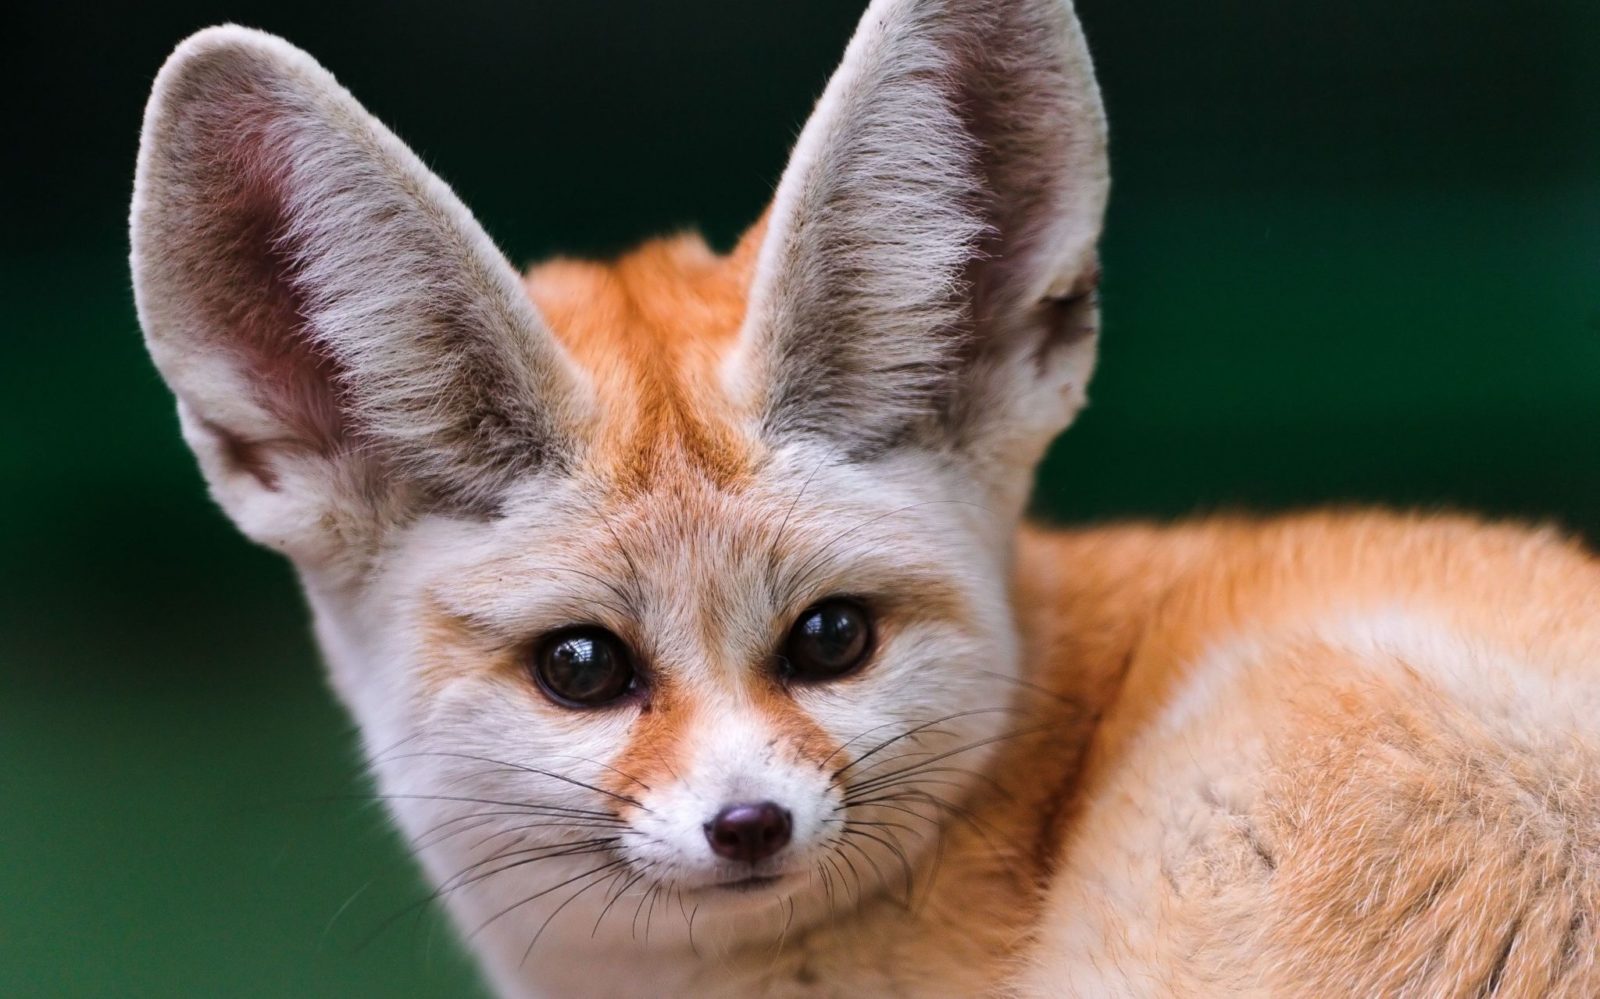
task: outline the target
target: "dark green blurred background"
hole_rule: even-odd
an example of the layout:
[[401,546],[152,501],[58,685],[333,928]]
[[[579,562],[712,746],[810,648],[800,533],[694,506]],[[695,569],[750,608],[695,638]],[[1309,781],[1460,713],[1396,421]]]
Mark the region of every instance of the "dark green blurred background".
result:
[[[423,890],[378,811],[363,803],[348,723],[325,691],[288,566],[244,543],[209,503],[177,432],[168,396],[142,353],[125,275],[125,212],[142,101],[162,57],[185,33],[231,19],[282,33],[317,56],[451,181],[518,263],[552,252],[609,253],[642,236],[697,223],[722,246],[759,212],[811,101],[839,54],[862,2],[595,0],[365,4],[153,1],[121,10],[13,11],[6,56],[9,98],[0,394],[0,995],[460,996],[473,976],[437,917],[384,922]],[[1461,507],[1555,521],[1600,536],[1600,4],[1591,0],[1349,0],[1319,4],[1258,0],[1082,0],[1109,105],[1117,182],[1105,250],[1106,340],[1094,406],[1051,456],[1038,497],[1041,512],[1072,520],[1351,501]]]

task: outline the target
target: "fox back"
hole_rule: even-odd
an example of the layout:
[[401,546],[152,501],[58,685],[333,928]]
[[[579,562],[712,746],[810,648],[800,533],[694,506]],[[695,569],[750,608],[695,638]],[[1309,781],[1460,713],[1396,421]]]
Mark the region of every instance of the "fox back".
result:
[[[1383,879],[1390,842],[1336,823],[1252,849],[1228,809],[1310,807],[1310,784],[1238,798],[1263,773],[1303,765],[1307,756],[1254,757],[1240,749],[1287,728],[1313,668],[1264,673],[1276,657],[1371,659],[1357,638],[1301,648],[1284,636],[1345,605],[1310,588],[1294,603],[1246,526],[1045,536],[1020,525],[1037,461],[1083,405],[1098,336],[1097,243],[1108,190],[1105,120],[1082,33],[1064,0],[875,0],[801,135],[767,212],[727,255],[688,235],[648,244],[610,263],[555,259],[519,276],[445,184],[307,55],[270,35],[230,26],[183,41],[159,74],[146,113],[132,209],[133,274],[141,323],[213,495],[248,537],[291,558],[305,588],[333,685],[357,720],[377,788],[490,977],[506,995],[1110,992],[1335,985],[1328,970],[1359,951],[1377,971],[1344,984],[1393,983],[1363,932],[1324,934],[1323,917],[1384,924],[1295,889],[1272,938],[1204,951],[1220,971],[1199,977],[1151,920],[1170,909],[1188,940],[1237,940],[1261,898],[1239,888],[1222,911],[1184,909],[1202,871],[1251,886],[1323,847],[1324,871]],[[1344,548],[1374,531],[1412,540],[1438,528],[1374,518],[1279,526],[1281,547],[1338,565]],[[1560,950],[1593,935],[1593,877],[1574,859],[1549,982],[1594,974],[1592,956],[1560,966]],[[1570,607],[1594,609],[1595,573],[1586,556],[1550,542]],[[1428,588],[1360,567],[1327,571],[1380,603]],[[1162,705],[1237,688],[1257,698],[1241,718]],[[1488,980],[1449,955],[1409,958],[1425,983]],[[1161,798],[1166,773],[1203,799],[1194,811],[1118,810]],[[1170,754],[1195,745],[1243,770],[1200,778]],[[1586,743],[1560,765],[1574,795],[1593,771]],[[1593,810],[1546,844],[1589,850]],[[1383,765],[1327,747],[1339,767],[1382,781]],[[1156,594],[1199,608],[1171,630]],[[1174,822],[1196,833],[1173,861]],[[1258,620],[1238,608],[1284,606]]]

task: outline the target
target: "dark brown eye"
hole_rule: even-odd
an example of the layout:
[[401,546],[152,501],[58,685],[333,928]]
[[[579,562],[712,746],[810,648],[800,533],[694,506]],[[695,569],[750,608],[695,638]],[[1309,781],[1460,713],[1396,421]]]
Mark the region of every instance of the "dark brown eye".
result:
[[827,680],[843,676],[860,666],[871,652],[873,635],[870,617],[862,606],[852,601],[835,598],[820,602],[803,612],[792,628],[783,648],[781,665],[787,675],[803,680]]
[[618,637],[603,628],[586,626],[566,629],[548,636],[536,650],[533,672],[541,687],[556,701],[574,707],[595,707],[615,700],[634,688],[635,673],[628,649]]

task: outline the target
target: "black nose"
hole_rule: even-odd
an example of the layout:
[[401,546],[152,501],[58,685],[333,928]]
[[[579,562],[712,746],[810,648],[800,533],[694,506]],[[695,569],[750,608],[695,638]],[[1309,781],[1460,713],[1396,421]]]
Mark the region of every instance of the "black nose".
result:
[[753,863],[773,855],[789,843],[792,832],[792,818],[790,812],[773,802],[765,802],[736,804],[725,807],[705,827],[705,832],[713,852],[726,859]]

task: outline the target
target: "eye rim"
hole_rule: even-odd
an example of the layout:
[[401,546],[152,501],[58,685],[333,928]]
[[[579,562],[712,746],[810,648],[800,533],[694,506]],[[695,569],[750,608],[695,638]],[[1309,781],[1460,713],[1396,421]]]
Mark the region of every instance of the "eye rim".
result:
[[[775,657],[780,677],[787,682],[809,685],[819,685],[847,679],[858,675],[875,658],[879,642],[878,616],[870,602],[858,596],[847,594],[838,594],[824,597],[809,604],[794,618]],[[803,623],[814,613],[831,605],[840,605],[852,609],[860,618],[865,632],[860,651],[848,666],[831,673],[816,673],[798,669],[795,665],[796,657],[792,654],[791,647]]]
[[[597,623],[584,623],[565,626],[546,633],[534,642],[526,663],[526,671],[543,694],[557,706],[580,711],[594,711],[621,705],[637,698],[643,688],[642,674],[632,648],[621,636],[611,629]],[[626,671],[626,679],[617,692],[601,700],[587,701],[574,698],[562,693],[546,675],[545,669],[551,653],[563,643],[577,637],[602,638]]]

